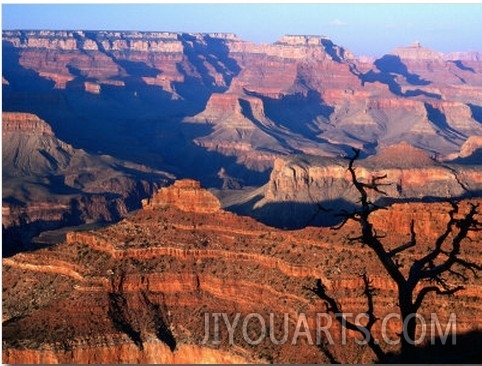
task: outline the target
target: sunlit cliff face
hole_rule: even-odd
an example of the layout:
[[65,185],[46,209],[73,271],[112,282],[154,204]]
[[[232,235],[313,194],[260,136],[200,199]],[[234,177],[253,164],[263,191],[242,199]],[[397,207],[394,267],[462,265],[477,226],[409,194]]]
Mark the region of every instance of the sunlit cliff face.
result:
[[[348,243],[348,238],[357,228],[350,224],[340,231],[313,227],[295,231],[284,231],[265,226],[249,218],[235,215],[214,207],[216,199],[192,180],[184,180],[162,189],[138,213],[112,226],[94,231],[68,233],[65,242],[53,247],[4,259],[4,359],[9,362],[91,362],[102,363],[131,362],[156,363],[237,362],[327,362],[320,348],[295,335],[295,326],[300,313],[305,314],[309,326],[315,326],[316,313],[325,311],[323,303],[303,288],[312,286],[316,278],[322,278],[329,290],[339,298],[347,312],[359,313],[365,306],[360,296],[361,279],[359,271],[369,271],[373,286],[377,289],[376,312],[382,314],[398,311],[394,297],[395,284],[386,275],[369,249]],[[415,219],[420,246],[407,256],[407,261],[430,246],[436,234],[443,231],[449,205],[405,203],[376,213],[373,223],[394,245],[409,238],[410,220]],[[205,327],[213,327],[212,313],[225,313],[231,323],[238,312],[243,319],[254,312],[268,321],[273,313],[280,320],[285,312],[293,322],[288,329],[289,339],[299,338],[295,345],[290,342],[275,345],[268,336],[258,345],[249,344],[242,332],[242,324],[234,330],[231,344],[228,332],[222,332],[218,343]],[[474,321],[479,310],[480,282],[471,279],[457,298],[444,298],[423,307],[422,314],[427,315],[434,310],[445,322],[450,312],[457,311],[457,331],[464,332],[482,326]],[[334,352],[341,358],[372,361],[374,355],[352,343],[341,347],[340,329],[335,326],[331,330],[335,341]],[[466,247],[466,256],[476,255],[478,239],[476,235]],[[246,329],[253,340],[259,330],[253,321]],[[397,326],[396,321],[388,327],[388,336],[396,338]],[[283,321],[273,334],[278,339],[282,339]],[[186,207],[186,197],[193,198]],[[213,208],[205,210],[206,202]],[[461,308],[460,298],[465,299]]]

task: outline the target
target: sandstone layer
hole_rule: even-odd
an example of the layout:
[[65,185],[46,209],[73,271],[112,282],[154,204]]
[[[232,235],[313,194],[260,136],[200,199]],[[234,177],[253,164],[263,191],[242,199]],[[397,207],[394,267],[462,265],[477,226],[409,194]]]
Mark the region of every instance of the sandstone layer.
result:
[[174,182],[173,186],[162,188],[150,198],[142,201],[143,208],[147,209],[164,208],[174,206],[182,211],[191,212],[210,213],[218,211],[221,207],[220,203],[216,197],[211,193],[202,189],[200,183],[194,180],[186,179],[184,180]]
[[[326,158],[310,155],[295,155],[285,158],[278,158],[275,162],[268,183],[256,191],[256,194],[241,191],[234,193],[222,205],[235,212],[250,215],[270,225],[289,228],[300,228],[310,225],[318,225],[329,226],[337,224],[340,220],[339,213],[344,210],[351,212],[359,200],[359,193],[354,187],[348,167],[348,158]],[[386,177],[380,181],[382,192],[371,192],[369,199],[381,206],[397,202],[414,201],[422,202],[445,201],[453,198],[478,197],[482,189],[482,173],[480,166],[440,162],[432,158],[423,150],[415,148],[406,142],[384,148],[376,155],[363,159],[357,160],[354,164],[358,178],[363,182],[369,183],[373,177]],[[471,139],[476,146],[477,139]],[[467,149],[471,149],[471,145],[467,144]]]
[[[305,288],[313,286],[317,278],[322,278],[330,293],[342,303],[345,312],[365,312],[367,300],[361,295],[361,272],[367,272],[376,291],[375,312],[381,316],[397,310],[394,282],[390,280],[371,251],[348,240],[358,228],[351,224],[338,231],[320,228],[308,228],[296,231],[284,231],[264,226],[251,219],[220,210],[204,211],[202,207],[184,207],[182,198],[196,190],[201,203],[214,198],[192,181],[180,181],[160,194],[170,200],[175,191],[181,195],[180,207],[176,203],[148,206],[118,223],[100,230],[69,233],[65,242],[54,247],[16,255],[3,261],[3,361],[9,363],[41,362],[46,363],[164,363],[243,362],[266,363],[327,363],[326,355],[301,335],[294,346],[292,342],[299,313],[306,314],[308,327],[315,330],[316,312],[325,312],[324,304]],[[394,206],[375,215],[372,220],[382,235],[386,230],[388,250],[409,238],[411,218],[416,221],[417,247],[400,258],[403,265],[422,255],[434,245],[434,238],[444,230],[450,205],[437,203],[423,205],[410,203]],[[204,341],[206,316],[211,317],[209,325],[212,331],[212,313],[225,313],[231,323],[238,312],[244,317],[256,312],[268,321],[270,312],[276,316],[274,335],[279,340],[283,335],[283,314],[287,312],[289,320],[289,341],[277,346],[266,337],[258,344],[248,344],[240,326],[236,328],[229,345],[229,335],[221,322],[220,342]],[[481,331],[480,304],[481,282],[471,276],[464,282],[464,290],[453,297],[430,297],[420,312],[425,316],[435,311],[443,323],[451,312],[457,312],[457,330],[459,334]],[[351,342],[342,348],[340,329],[335,325],[330,330],[336,345],[330,349],[342,362],[373,362],[374,356],[370,351]],[[467,259],[477,258],[480,233],[476,232],[464,244],[463,256]],[[251,339],[258,339],[260,332],[259,324],[251,322],[246,328]],[[388,336],[393,338],[399,329],[395,321],[388,329]],[[467,202],[460,205],[460,215],[467,211]],[[381,331],[379,321],[374,332]]]
[[256,44],[244,41],[232,34],[213,33],[199,34],[164,32],[68,31],[18,31],[3,31],[4,65],[2,79],[5,111],[35,114],[47,123],[57,138],[74,147],[93,153],[107,154],[123,161],[135,162],[182,177],[193,177],[212,187],[222,187],[225,181],[217,176],[221,170],[244,186],[265,184],[277,159],[296,154],[338,157],[351,153],[351,146],[356,147],[371,155],[390,145],[406,141],[440,160],[456,158],[463,144],[471,137],[482,136],[481,113],[482,62],[477,52],[444,55],[417,44],[399,48],[377,59],[358,57],[325,36],[284,36],[272,44]]

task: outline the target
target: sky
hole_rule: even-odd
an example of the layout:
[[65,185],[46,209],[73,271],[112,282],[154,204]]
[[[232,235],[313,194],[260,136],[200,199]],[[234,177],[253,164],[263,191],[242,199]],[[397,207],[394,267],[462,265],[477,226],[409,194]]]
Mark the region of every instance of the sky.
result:
[[294,4],[281,3],[249,4],[220,3],[148,4],[38,4],[2,4],[2,29],[105,30],[169,31],[190,32],[225,32],[234,33],[243,40],[259,43],[272,43],[285,34],[327,35],[335,43],[348,49],[357,55],[382,56],[398,46],[404,46],[416,41],[421,42],[422,46],[446,53],[455,51],[482,50],[482,3],[458,4],[364,4],[316,3]]

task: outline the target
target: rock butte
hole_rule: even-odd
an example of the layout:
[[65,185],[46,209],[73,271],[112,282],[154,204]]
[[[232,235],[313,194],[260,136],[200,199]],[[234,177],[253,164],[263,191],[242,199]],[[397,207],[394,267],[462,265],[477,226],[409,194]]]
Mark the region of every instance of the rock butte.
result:
[[[350,175],[347,169],[347,160],[338,158],[330,159],[312,155],[298,155],[276,159],[268,183],[256,191],[256,197],[248,195],[227,206],[240,213],[252,216],[263,222],[277,227],[294,228],[302,228],[308,224],[327,226],[333,225],[337,222],[330,214],[313,216],[318,212],[320,203],[325,209],[337,212],[341,209],[351,211],[359,199],[358,193],[352,184]],[[382,189],[386,194],[371,193],[370,199],[383,205],[398,201],[413,200],[423,201],[442,200],[468,195],[476,196],[482,188],[482,175],[479,167],[443,163],[433,160],[423,151],[405,142],[382,149],[378,154],[356,162],[355,166],[359,178],[368,181],[374,176],[387,176],[382,182],[387,185]]]
[[172,186],[163,188],[154,194],[152,198],[143,200],[142,205],[144,209],[153,209],[159,207],[163,208],[171,206],[174,206],[183,211],[190,212],[212,213],[217,211],[221,208],[221,204],[217,198],[211,193],[201,188],[200,182],[189,179],[183,179],[185,180],[176,181]]

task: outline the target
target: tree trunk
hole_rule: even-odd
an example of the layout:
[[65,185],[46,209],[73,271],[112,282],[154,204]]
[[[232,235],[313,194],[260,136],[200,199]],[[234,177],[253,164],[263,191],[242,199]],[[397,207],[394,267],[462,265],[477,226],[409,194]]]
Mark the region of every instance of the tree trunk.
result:
[[399,300],[403,330],[401,336],[401,354],[403,359],[409,359],[412,355],[415,347],[414,343],[416,331],[416,316],[415,316],[417,309],[415,309],[412,300],[413,290],[407,288],[407,289],[402,288],[399,292]]

